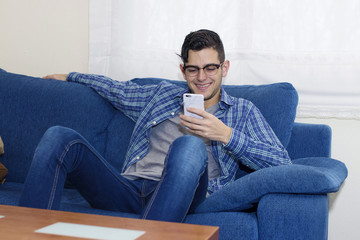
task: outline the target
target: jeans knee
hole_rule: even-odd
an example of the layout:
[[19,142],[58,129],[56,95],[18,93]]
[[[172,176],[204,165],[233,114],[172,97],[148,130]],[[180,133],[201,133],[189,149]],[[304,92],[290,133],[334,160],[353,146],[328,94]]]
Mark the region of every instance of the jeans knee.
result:
[[82,138],[80,134],[73,130],[72,129],[60,126],[53,126],[48,129],[45,133],[40,142],[38,147],[40,146],[44,146],[48,148],[57,148],[57,147],[66,145],[70,142],[77,139],[81,139]]
[[206,146],[203,140],[197,137],[189,135],[188,135],[177,138],[173,143],[171,149],[171,154],[177,155],[179,159],[181,159],[179,164],[185,167],[186,165],[189,166],[196,168],[202,168],[202,166],[206,165],[208,157],[207,154]]
[[40,141],[35,151],[33,160],[34,164],[40,164],[46,165],[50,163],[54,160],[58,161],[64,153],[64,152],[69,150],[71,146],[76,146],[71,144],[74,142],[78,142],[80,138],[82,139],[81,135],[72,129],[60,126],[53,126],[48,129]]
[[61,126],[53,126],[48,129],[47,130],[44,135],[45,138],[58,139],[72,139],[79,138],[80,134],[73,130],[69,128]]
[[184,135],[174,140],[173,145],[180,145],[185,148],[199,148],[201,149],[206,148],[204,141],[200,138],[195,136],[189,135]]

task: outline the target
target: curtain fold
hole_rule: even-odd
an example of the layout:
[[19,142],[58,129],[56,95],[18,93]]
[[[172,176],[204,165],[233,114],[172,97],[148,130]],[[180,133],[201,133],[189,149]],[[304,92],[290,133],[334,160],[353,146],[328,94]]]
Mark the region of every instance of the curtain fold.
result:
[[223,83],[228,84],[265,84],[277,82],[291,82],[299,92],[298,117],[328,117],[360,119],[360,17],[360,0],[305,0],[301,1],[293,0],[233,0],[221,1],[217,0],[179,1],[157,0],[90,0],[90,50],[89,69],[90,73],[103,74],[121,81],[139,77],[155,77],[179,80],[183,80],[179,67],[180,59],[176,54],[180,52],[181,45],[186,33],[203,28],[211,29],[219,33],[224,43],[227,58],[230,62],[230,71]]

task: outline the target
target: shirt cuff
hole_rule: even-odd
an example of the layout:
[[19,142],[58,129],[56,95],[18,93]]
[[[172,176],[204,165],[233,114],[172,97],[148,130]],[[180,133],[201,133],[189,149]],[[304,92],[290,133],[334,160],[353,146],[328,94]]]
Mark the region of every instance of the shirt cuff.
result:
[[77,81],[79,74],[80,76],[80,73],[74,72],[70,72],[67,76],[66,80],[70,82],[79,82]]
[[236,156],[242,155],[246,150],[249,144],[249,141],[246,135],[240,131],[236,130],[237,129],[232,129],[232,131],[231,136],[229,141],[224,147],[230,151]]

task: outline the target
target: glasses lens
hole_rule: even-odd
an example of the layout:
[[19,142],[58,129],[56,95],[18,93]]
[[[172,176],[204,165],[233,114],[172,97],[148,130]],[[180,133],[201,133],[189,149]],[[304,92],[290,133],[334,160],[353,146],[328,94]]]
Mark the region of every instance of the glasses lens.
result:
[[222,64],[210,64],[204,67],[205,68],[201,68],[194,66],[186,66],[185,69],[185,73],[187,76],[194,77],[198,75],[201,69],[203,69],[204,73],[208,76],[211,76],[216,75],[218,70],[221,65]]
[[219,65],[208,65],[210,66],[206,66],[204,69],[205,73],[209,76],[215,75],[216,74],[219,67]]
[[194,76],[198,75],[199,71],[199,69],[194,67],[187,67],[185,71],[188,76]]

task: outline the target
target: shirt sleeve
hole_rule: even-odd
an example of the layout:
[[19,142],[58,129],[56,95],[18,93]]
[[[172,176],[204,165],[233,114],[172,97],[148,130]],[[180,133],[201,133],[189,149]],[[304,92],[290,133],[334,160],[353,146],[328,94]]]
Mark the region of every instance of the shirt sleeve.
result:
[[92,74],[84,74],[73,72],[68,74],[67,81],[72,82],[80,83],[89,87],[93,89],[100,95],[105,99],[109,101],[114,107],[121,111],[125,114],[132,119],[136,121],[141,111],[152,95],[152,93],[154,86],[151,85],[141,86],[129,81],[121,82],[123,81],[117,81],[105,76]]
[[232,128],[232,133],[229,141],[224,147],[240,162],[250,168],[256,170],[268,167],[282,165],[291,164],[290,158],[287,152],[259,110],[253,105],[250,110],[247,116],[244,127],[242,130]]

